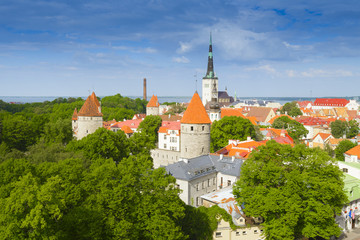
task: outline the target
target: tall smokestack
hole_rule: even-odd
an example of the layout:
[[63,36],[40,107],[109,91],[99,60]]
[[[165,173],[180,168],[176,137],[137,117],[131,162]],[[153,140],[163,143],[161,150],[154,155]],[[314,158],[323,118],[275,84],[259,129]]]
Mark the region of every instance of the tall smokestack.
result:
[[143,83],[143,99],[146,100],[147,100],[146,84],[146,78],[144,78]]

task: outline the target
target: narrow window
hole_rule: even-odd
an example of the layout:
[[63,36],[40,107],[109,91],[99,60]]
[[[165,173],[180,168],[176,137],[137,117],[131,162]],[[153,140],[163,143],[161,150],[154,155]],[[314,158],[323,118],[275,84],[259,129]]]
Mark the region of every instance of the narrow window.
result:
[[202,126],[202,131],[206,130],[205,129],[205,126]]
[[190,128],[190,129],[192,132],[194,128],[193,127],[192,125]]

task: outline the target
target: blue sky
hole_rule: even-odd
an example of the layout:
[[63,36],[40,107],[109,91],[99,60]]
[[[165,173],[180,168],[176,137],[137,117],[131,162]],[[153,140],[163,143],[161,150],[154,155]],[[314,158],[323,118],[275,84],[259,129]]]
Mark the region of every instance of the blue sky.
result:
[[142,78],[148,78],[148,95],[155,94],[162,96],[191,96],[196,89],[200,90],[201,80],[206,73],[209,36],[211,30],[213,37],[214,69],[219,79],[220,91],[227,87],[229,94],[246,97],[253,96],[273,97],[288,96],[304,97],[315,96],[360,96],[360,2],[353,0],[304,0],[300,1],[272,0],[220,0],[209,1],[197,0],[191,1],[159,0],[147,1],[129,0],[97,1],[1,0],[0,7],[0,96],[85,96],[93,89],[99,96],[112,95],[118,93],[128,96],[142,96]]

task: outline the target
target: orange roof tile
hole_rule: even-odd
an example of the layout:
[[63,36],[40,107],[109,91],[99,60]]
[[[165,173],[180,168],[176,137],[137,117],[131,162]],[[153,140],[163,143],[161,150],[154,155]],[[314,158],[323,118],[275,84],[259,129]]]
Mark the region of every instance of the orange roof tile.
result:
[[346,152],[345,153],[345,154],[350,155],[356,155],[359,159],[360,157],[360,145],[359,145],[355,146],[355,147],[351,149]]
[[221,108],[221,118],[225,117],[226,116],[236,116],[244,118],[246,117],[242,114],[242,109],[240,108]]
[[102,116],[104,115],[100,112],[100,104],[94,92],[86,99],[86,100],[82,107],[78,113],[78,116],[89,116],[93,117]]
[[72,118],[72,120],[77,120],[78,118],[77,108],[75,108]]
[[158,101],[158,100],[157,96],[153,95],[147,105],[147,107],[159,107],[160,105]]
[[253,125],[257,125],[257,122],[259,122],[257,118],[255,117],[244,117],[249,120],[250,120],[250,121]]
[[189,105],[184,114],[181,120],[181,123],[192,124],[210,124],[211,122],[209,117],[207,113],[197,92],[196,91],[192,98]]
[[312,139],[315,139],[318,135],[324,140],[325,140],[329,137],[333,135],[326,133],[319,133]]
[[133,133],[133,132],[129,126],[125,125],[124,124],[121,128],[122,131],[124,131],[124,133],[128,134]]
[[329,143],[333,145],[337,145],[342,141],[346,139],[337,139],[333,138],[335,139],[329,139]]

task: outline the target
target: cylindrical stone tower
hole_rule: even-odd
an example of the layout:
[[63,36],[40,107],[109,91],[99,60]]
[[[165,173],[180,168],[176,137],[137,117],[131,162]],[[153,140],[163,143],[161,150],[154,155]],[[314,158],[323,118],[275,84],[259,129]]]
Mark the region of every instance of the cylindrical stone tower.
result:
[[206,155],[210,153],[210,130],[211,122],[207,113],[197,92],[193,96],[187,109],[181,121],[181,134],[180,151],[181,149],[180,158],[185,159],[194,158],[202,155]]

